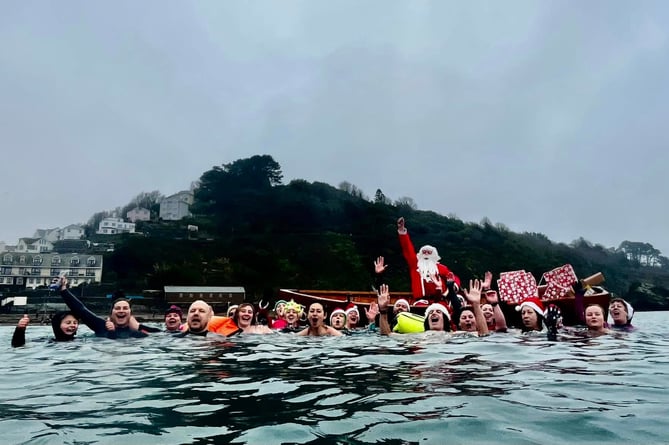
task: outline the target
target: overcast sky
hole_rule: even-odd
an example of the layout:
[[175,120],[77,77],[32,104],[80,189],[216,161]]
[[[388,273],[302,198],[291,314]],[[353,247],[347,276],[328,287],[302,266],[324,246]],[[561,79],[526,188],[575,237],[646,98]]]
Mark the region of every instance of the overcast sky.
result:
[[39,229],[87,221],[93,213],[125,205],[139,192],[157,190],[166,195],[184,189],[214,166],[259,154],[270,154],[281,165],[285,183],[297,178],[337,185],[347,180],[372,197],[378,187],[390,198],[412,197],[420,208],[477,222],[486,217],[515,231],[542,232],[555,241],[570,242],[579,237],[612,248],[624,240],[649,242],[669,255],[667,169],[669,165],[669,1],[386,1],[117,1],[4,1],[0,2],[0,126],[2,185],[0,192],[0,239],[11,244]]

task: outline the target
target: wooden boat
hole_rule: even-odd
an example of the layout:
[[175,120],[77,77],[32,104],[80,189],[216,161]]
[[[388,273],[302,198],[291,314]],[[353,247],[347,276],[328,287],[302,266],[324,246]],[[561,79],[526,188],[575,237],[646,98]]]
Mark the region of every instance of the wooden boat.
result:
[[[320,302],[324,307],[326,312],[330,313],[337,308],[345,309],[348,304],[352,303],[358,305],[362,316],[364,317],[364,309],[377,300],[377,295],[374,291],[323,290],[279,289],[278,298],[287,301],[292,300],[307,307],[314,302]],[[574,325],[582,323],[576,313],[576,301],[574,296],[550,300],[541,299],[545,307],[552,303],[556,305],[561,309],[564,325]],[[583,308],[590,304],[598,304],[604,308],[606,318],[608,314],[608,307],[611,297],[610,293],[603,288],[596,286],[592,286],[594,293],[584,296]],[[507,320],[508,326],[521,326],[520,313],[515,310],[516,306],[501,302],[500,305]],[[401,297],[412,303],[413,299],[411,292],[391,292],[391,305]],[[426,307],[412,307],[412,312],[422,314]],[[539,293],[540,299],[545,286],[539,286]]]
[[[324,305],[326,311],[329,312],[337,308],[345,309],[348,304],[352,303],[360,306],[361,311],[363,307],[367,307],[372,303],[377,302],[377,293],[373,291],[324,290],[279,289],[278,298],[287,301],[292,300],[307,307],[314,302],[318,302]],[[413,298],[411,292],[391,292],[391,305],[395,303],[398,299],[403,298],[410,302]]]

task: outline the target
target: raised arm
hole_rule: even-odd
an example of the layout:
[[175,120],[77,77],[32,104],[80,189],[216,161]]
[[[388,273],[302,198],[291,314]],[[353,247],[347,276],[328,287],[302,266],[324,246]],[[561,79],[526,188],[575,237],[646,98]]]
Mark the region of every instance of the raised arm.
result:
[[405,222],[403,217],[400,217],[397,222],[398,231],[398,235],[403,255],[409,266],[410,270],[416,267],[417,261],[416,252],[405,226]]
[[25,345],[25,336],[26,328],[30,320],[27,314],[24,314],[22,318],[19,321],[15,329],[11,342],[12,347],[20,347]]
[[497,331],[507,331],[507,325],[505,317],[499,305],[498,297],[497,292],[493,290],[486,291],[486,300],[493,308],[493,314],[495,321],[495,327]]
[[389,335],[391,332],[391,328],[388,319],[389,303],[390,301],[389,288],[387,284],[380,285],[380,288],[378,294],[378,304],[380,316],[379,317],[379,330],[381,335]]
[[61,277],[60,294],[63,300],[74,315],[99,336],[106,336],[107,332],[106,321],[92,312],[75,296],[71,293],[67,287],[67,277]]
[[480,307],[481,291],[482,286],[480,280],[476,279],[474,280],[470,280],[469,289],[470,290],[464,289],[465,296],[472,308],[476,322],[478,334],[481,336],[488,335],[489,333],[485,317]]

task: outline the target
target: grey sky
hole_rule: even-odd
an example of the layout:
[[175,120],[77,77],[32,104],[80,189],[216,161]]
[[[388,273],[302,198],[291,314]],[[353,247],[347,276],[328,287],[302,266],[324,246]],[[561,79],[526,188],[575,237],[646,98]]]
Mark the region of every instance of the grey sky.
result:
[[669,255],[667,192],[669,84],[669,2],[592,1],[584,2],[491,1],[205,1],[21,2],[0,1],[0,125],[3,186],[0,192],[0,239],[12,244],[37,229],[84,222],[95,212],[125,205],[139,192],[157,190],[167,195],[183,189],[213,166],[258,154],[270,154],[282,166],[285,182],[297,178],[333,184],[348,181],[372,196],[378,187],[390,198],[413,197],[419,207],[477,222],[485,216],[516,231],[540,231],[556,241],[569,242],[581,236],[593,242],[616,247],[623,240],[646,241]]

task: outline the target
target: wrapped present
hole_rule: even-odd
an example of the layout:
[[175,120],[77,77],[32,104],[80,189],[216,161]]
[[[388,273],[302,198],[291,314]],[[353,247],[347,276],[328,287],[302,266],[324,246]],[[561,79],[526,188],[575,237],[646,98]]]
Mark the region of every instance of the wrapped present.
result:
[[552,300],[559,299],[565,297],[573,297],[574,293],[571,286],[566,287],[561,285],[556,281],[549,281],[544,290],[542,297],[543,300]]
[[525,298],[538,296],[538,289],[536,280],[532,274],[523,270],[517,270],[519,271],[504,272],[500,274],[500,277],[497,281],[499,292],[499,296],[500,300],[508,304],[520,304]]
[[545,282],[547,285],[553,282],[560,286],[565,288],[569,288],[578,281],[578,279],[574,271],[573,267],[569,264],[565,264],[550,271],[546,272],[542,275],[541,281]]

